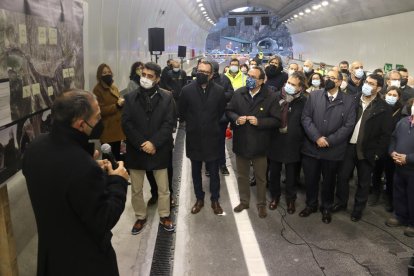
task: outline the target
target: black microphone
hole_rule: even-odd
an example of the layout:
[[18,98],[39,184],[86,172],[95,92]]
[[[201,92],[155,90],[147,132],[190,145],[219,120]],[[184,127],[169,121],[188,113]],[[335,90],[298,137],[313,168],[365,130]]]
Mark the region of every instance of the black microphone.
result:
[[105,143],[101,145],[102,157],[102,159],[108,159],[111,163],[114,170],[118,168],[118,164],[115,157],[114,156],[111,150],[111,146],[109,144]]

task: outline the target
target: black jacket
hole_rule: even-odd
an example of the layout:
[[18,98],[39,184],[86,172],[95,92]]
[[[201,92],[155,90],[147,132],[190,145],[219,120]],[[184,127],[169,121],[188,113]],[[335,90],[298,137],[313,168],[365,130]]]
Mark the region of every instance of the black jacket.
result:
[[[224,88],[224,92],[226,101],[226,104],[230,101],[234,93],[234,90],[230,80],[225,74],[218,74],[214,76],[212,80]],[[223,124],[228,124],[229,122],[228,118],[227,117],[224,113],[220,120],[220,123]]]
[[[158,88],[157,93],[151,98],[152,111],[146,110],[146,100],[141,88],[130,93],[125,96],[125,102],[122,115],[122,125],[126,138],[126,154],[125,161],[128,168],[143,170],[151,170],[168,168],[170,152],[173,147],[173,141],[172,132],[175,125],[174,101],[170,92]],[[156,148],[156,153],[153,155],[148,154],[141,150],[141,144],[148,140],[153,143]]]
[[356,95],[361,93],[362,91],[362,87],[364,83],[365,77],[366,79],[365,74],[362,78],[358,86],[353,82],[351,75],[350,74],[348,81],[347,90],[347,94],[352,95]]
[[373,166],[375,163],[375,159],[386,155],[389,144],[393,126],[392,125],[392,108],[381,98],[379,94],[370,103],[361,117],[362,110],[361,98],[360,93],[357,97],[358,103],[356,106],[356,113],[355,124],[361,118],[361,124],[357,141],[357,151],[359,155],[359,158],[363,158],[368,160]]
[[[306,136],[302,150],[303,154],[314,158],[328,160],[338,161],[343,159],[350,136],[354,128],[356,115],[355,108],[355,101],[354,97],[345,94],[339,91],[336,99],[330,103],[327,94],[326,90],[318,90],[309,94],[308,99],[305,105],[302,115],[302,123]],[[323,136],[326,137],[329,144],[328,148],[319,148],[316,143],[317,139]]]
[[[249,91],[246,87],[242,87],[237,90],[228,104],[226,110],[226,114],[232,123],[234,133],[233,134],[233,152],[236,154],[246,158],[252,158],[260,156],[266,156],[270,144],[271,132],[276,131],[280,124],[280,107],[276,99],[276,94],[270,91],[266,85],[262,85],[260,91],[255,96],[253,101],[250,95]],[[241,116],[255,116],[258,120],[258,125],[254,126],[247,122],[243,125],[236,125],[235,122]]]
[[209,82],[205,90],[195,81],[193,81],[183,88],[178,104],[179,108],[180,119],[186,121],[186,156],[192,160],[203,161],[213,161],[220,158],[220,140],[221,132],[219,122],[223,114],[226,102],[223,87],[217,84],[213,81]]
[[414,89],[407,85],[405,85],[404,88],[401,88],[402,93],[401,94],[401,100],[402,104],[405,104],[409,99],[414,97]]
[[[288,163],[299,162],[301,158],[301,153],[302,145],[305,138],[305,134],[301,122],[301,117],[307,98],[303,94],[298,98],[289,103],[288,120],[288,125],[287,133],[282,133],[277,129],[274,131],[272,131],[271,140],[270,146],[268,152],[268,158],[271,160],[284,163]],[[281,99],[280,92],[277,92],[276,102],[278,103]]]
[[178,100],[180,94],[183,87],[186,85],[187,81],[187,76],[185,71],[180,69],[180,71],[176,72],[175,72],[171,69],[164,69],[162,76],[161,74],[160,87],[162,88],[172,92],[173,96],[175,100]]
[[288,78],[288,74],[285,72],[281,71],[280,73],[273,77],[267,77],[266,85],[273,91],[279,91],[283,87],[286,82]]
[[109,176],[101,169],[88,151],[88,136],[70,127],[54,125],[51,133],[39,136],[28,146],[23,159],[23,170],[36,219],[38,232],[38,258],[37,275],[86,275],[104,275],[113,276],[118,274],[116,255],[111,244],[111,230],[119,219],[124,209],[128,182],[120,176]]

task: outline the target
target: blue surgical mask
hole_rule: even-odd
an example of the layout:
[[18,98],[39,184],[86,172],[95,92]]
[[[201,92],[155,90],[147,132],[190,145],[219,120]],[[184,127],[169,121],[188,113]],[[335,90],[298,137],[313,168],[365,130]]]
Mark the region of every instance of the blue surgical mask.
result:
[[321,81],[319,80],[316,79],[312,80],[312,85],[315,87],[319,87],[321,83]]
[[256,80],[254,78],[248,77],[246,80],[246,87],[250,90],[254,89],[255,87],[256,89]]
[[287,94],[292,95],[296,93],[296,91],[295,87],[288,83],[286,83],[284,88]]
[[364,76],[364,72],[362,68],[358,68],[360,69],[356,69],[355,72],[355,76],[360,79],[361,78]]
[[369,84],[365,83],[364,84],[362,87],[362,94],[368,97],[372,95],[372,89],[373,89]]
[[388,104],[393,106],[394,105],[395,105],[397,101],[397,97],[389,95],[386,95],[385,100]]

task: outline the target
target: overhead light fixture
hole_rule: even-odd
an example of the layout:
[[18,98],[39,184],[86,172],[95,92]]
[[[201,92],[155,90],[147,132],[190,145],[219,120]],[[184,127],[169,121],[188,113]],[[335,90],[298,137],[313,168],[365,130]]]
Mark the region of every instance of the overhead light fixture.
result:
[[297,18],[299,16],[296,14],[294,14],[294,18]]
[[300,12],[299,15],[302,16],[305,14],[302,12]]
[[310,13],[311,11],[308,7],[305,11],[306,13]]
[[200,10],[203,11],[206,9],[204,7],[200,7]]
[[314,5],[313,4],[312,9],[316,10],[320,8],[322,6],[320,5]]
[[208,15],[206,14],[203,15],[206,17],[208,17]]
[[328,1],[324,1],[320,4],[323,6],[324,6],[324,7],[329,5],[329,2]]
[[201,3],[197,6],[202,7],[203,5],[203,3]]
[[203,11],[202,14],[207,14],[207,12],[205,11]]
[[198,0],[195,2],[199,3],[203,0]]
[[295,18],[292,17],[289,19],[293,20]]

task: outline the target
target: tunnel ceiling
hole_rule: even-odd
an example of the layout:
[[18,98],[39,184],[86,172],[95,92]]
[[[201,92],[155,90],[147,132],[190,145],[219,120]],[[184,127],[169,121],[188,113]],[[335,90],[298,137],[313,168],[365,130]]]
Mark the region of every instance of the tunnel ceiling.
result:
[[[227,16],[228,12],[234,9],[242,7],[260,7],[268,10],[271,14],[279,17],[279,22],[287,25],[292,34],[337,25],[358,21],[371,19],[399,13],[414,11],[414,0],[325,0],[263,0],[176,0],[195,22],[203,28],[207,30],[211,28],[212,24],[207,21],[200,10],[200,3],[205,9],[205,11],[213,23],[218,21],[220,17]],[[305,9],[309,9],[307,13]],[[293,15],[297,15],[296,19]]]

